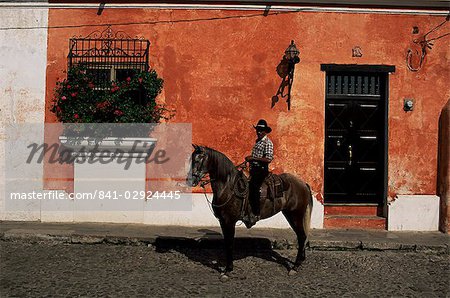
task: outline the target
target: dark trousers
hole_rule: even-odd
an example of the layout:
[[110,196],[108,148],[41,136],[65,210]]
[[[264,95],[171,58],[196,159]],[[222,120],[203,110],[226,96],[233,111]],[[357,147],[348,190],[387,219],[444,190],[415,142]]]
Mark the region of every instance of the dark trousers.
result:
[[254,215],[259,216],[260,214],[260,188],[265,178],[268,174],[268,165],[258,165],[250,166],[250,171],[249,194],[249,198],[252,209]]

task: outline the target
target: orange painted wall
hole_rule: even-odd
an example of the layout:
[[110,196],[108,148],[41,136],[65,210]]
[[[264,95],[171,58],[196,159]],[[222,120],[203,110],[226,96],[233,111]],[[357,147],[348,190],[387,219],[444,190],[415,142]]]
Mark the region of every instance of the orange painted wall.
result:
[[[412,26],[418,26],[422,34],[443,21],[444,17],[426,16],[334,13],[296,12],[262,15],[262,11],[119,9],[106,9],[98,17],[96,9],[49,9],[49,27],[72,25],[134,23],[143,24],[113,25],[113,31],[123,30],[131,36],[141,36],[151,41],[150,64],[166,82],[161,99],[178,110],[172,122],[192,122],[193,141],[222,151],[236,163],[240,163],[251,149],[255,138],[252,126],[260,118],[265,118],[273,128],[271,135],[276,150],[273,165],[275,172],[292,172],[309,182],[314,190],[322,193],[323,185],[324,127],[324,95],[325,73],[320,71],[320,63],[350,64],[378,64],[395,65],[397,71],[390,76],[389,121],[389,194],[434,194],[436,188],[438,123],[439,113],[450,95],[448,84],[450,80],[448,39],[439,39],[426,58],[424,67],[417,73],[408,71],[405,64],[406,51],[413,43]],[[56,80],[63,77],[67,65],[68,39],[74,36],[86,36],[100,27],[85,27],[48,29],[47,101],[49,109]],[[286,104],[281,101],[271,110],[271,98],[276,92],[281,81],[276,72],[276,68],[292,38],[300,50],[301,62],[297,65],[293,86],[291,111],[287,111]],[[412,113],[403,112],[403,98],[415,98],[416,105]],[[362,48],[363,58],[351,58],[354,45]],[[54,122],[55,118],[47,109],[46,122]]]

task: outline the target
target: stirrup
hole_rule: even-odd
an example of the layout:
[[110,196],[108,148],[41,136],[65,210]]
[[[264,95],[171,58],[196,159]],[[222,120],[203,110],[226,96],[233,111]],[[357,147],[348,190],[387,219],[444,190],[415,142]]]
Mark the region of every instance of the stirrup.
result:
[[256,216],[252,214],[244,217],[243,220],[242,220],[247,228],[248,229],[249,229],[253,226],[260,220],[260,216]]

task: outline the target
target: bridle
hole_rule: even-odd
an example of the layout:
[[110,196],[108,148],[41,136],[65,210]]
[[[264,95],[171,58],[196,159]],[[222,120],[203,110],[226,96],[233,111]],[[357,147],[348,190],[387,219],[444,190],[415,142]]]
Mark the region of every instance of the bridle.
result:
[[[197,166],[197,162],[195,167],[192,167],[192,171],[191,176],[196,179],[194,181],[202,187],[203,187],[209,183],[210,183],[210,179],[208,180],[203,179],[207,173],[208,172],[204,170],[204,163],[207,158],[206,159],[207,156],[204,152],[200,153],[196,156],[201,156],[200,164],[201,165]],[[199,170],[200,168],[200,172]]]
[[[208,198],[206,194],[206,190],[205,186],[211,183],[214,179],[209,178],[205,178],[205,177],[208,173],[208,172],[204,170],[204,163],[206,159],[207,155],[203,152],[200,152],[195,158],[194,162],[196,162],[196,165],[192,167],[192,172],[191,174],[193,178],[195,178],[196,185],[199,185],[203,190],[203,191],[205,198],[211,207],[219,208],[224,206],[228,203],[229,199],[225,204],[217,205],[213,203],[214,202],[208,200]],[[200,157],[201,155],[199,163],[195,160]]]

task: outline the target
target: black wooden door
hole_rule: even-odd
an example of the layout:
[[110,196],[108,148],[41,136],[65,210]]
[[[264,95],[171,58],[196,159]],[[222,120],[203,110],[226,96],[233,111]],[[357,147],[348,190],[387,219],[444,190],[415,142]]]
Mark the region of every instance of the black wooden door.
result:
[[325,162],[324,195],[326,203],[382,203],[385,189],[386,147],[385,143],[387,119],[386,97],[387,73],[359,72],[326,72],[326,103],[325,122],[326,126],[325,141]]

